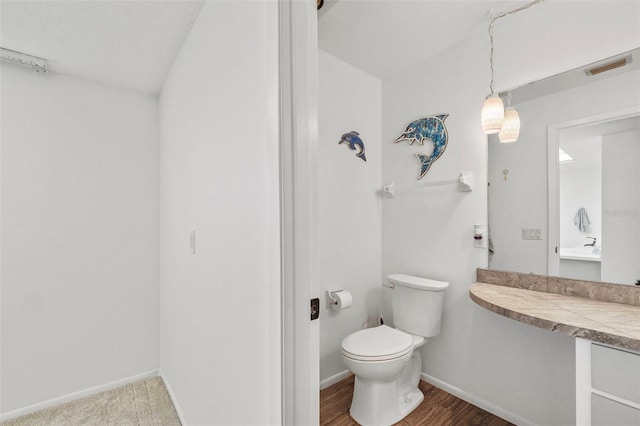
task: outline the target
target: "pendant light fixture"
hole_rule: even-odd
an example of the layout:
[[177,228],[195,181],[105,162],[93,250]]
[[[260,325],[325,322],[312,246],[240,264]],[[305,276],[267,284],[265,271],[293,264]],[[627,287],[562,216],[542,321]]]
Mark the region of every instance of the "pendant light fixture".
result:
[[485,134],[494,134],[499,132],[502,127],[504,119],[504,105],[502,99],[492,91],[492,94],[487,97],[483,105],[481,116],[482,124],[482,129]]
[[519,135],[520,127],[520,121],[518,112],[516,111],[514,107],[506,107],[504,114],[504,119],[502,127],[499,132],[499,141],[502,143],[508,143],[517,141]]
[[509,92],[507,96],[507,106],[504,112],[504,120],[501,128],[499,132],[499,141],[502,143],[508,143],[517,141],[519,135],[520,127],[520,122],[519,115],[515,108],[511,106],[511,92]]
[[517,140],[520,126],[519,115],[515,109],[510,106],[510,94],[509,96],[509,107],[505,110],[503,100],[494,92],[494,65],[493,61],[494,51],[494,41],[493,26],[496,20],[506,16],[526,9],[536,4],[543,2],[545,0],[534,0],[518,8],[500,14],[492,18],[488,29],[491,47],[490,54],[490,67],[491,73],[490,90],[490,94],[486,99],[483,105],[481,116],[482,129],[485,134],[492,134],[499,133],[500,142],[513,142]]
[[504,107],[502,99],[498,95],[494,93],[494,67],[493,60],[494,50],[493,29],[493,25],[497,17],[496,17],[491,20],[489,27],[489,32],[491,48],[490,53],[490,67],[491,71],[490,94],[486,99],[483,105],[481,115],[482,129],[485,134],[494,134],[499,132],[502,126],[504,118]]

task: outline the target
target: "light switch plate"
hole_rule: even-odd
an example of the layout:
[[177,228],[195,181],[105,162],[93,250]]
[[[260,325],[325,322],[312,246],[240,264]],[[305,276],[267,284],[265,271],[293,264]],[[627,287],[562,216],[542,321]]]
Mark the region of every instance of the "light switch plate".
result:
[[540,228],[521,228],[522,241],[523,240],[542,240],[542,233]]
[[195,254],[195,230],[194,230],[190,232],[190,248],[189,246],[190,252],[191,254]]

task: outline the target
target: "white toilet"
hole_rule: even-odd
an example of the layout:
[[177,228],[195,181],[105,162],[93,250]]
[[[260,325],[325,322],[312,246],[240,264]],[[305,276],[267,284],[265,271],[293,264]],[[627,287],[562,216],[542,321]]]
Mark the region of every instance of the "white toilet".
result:
[[448,287],[448,283],[399,274],[388,276],[389,286],[392,290],[392,304],[396,329],[384,325],[355,332],[345,338],[342,343],[342,350],[345,363],[349,370],[355,374],[355,386],[350,413],[353,419],[363,426],[378,425],[390,425],[402,419],[417,407],[425,397],[418,388],[422,364],[419,352],[413,350],[425,344],[426,338],[438,335],[440,331],[444,294],[444,290]]

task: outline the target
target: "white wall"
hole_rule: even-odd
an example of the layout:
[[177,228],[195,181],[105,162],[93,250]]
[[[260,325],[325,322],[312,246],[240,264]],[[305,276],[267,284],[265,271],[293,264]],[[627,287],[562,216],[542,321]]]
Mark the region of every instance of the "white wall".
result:
[[[598,248],[602,240],[601,236],[602,210],[602,167],[594,167],[574,169],[566,168],[561,162],[559,181],[559,211],[560,247],[566,248],[571,247],[581,247],[593,241],[586,237],[595,237]],[[574,221],[575,215],[580,208],[586,209],[590,222],[588,233],[579,230]],[[601,138],[597,138],[598,142],[585,145],[583,149],[595,149],[601,152],[602,146],[600,142]]]
[[632,285],[640,278],[640,239],[633,236],[640,237],[640,174],[637,167],[640,162],[640,130],[630,131],[603,135],[603,166],[602,173],[603,199],[603,233],[606,238],[603,242],[602,261],[602,277],[603,281]]
[[[572,162],[560,163],[558,189],[559,204],[558,209],[559,241],[559,247],[564,248],[582,247],[593,242],[589,237],[596,238],[596,247],[600,247],[602,240],[601,224],[602,210],[602,169],[601,165],[602,141],[601,136],[583,139],[571,145],[562,144],[562,131],[560,135],[560,147],[575,156],[580,154],[580,150],[593,151],[593,155],[597,157],[593,163],[585,164],[578,159]],[[560,258],[558,275],[562,277],[594,281],[601,281],[601,263],[597,262]],[[585,208],[590,221],[589,232],[584,232],[579,230],[574,221],[575,216],[580,208]],[[500,229],[499,225],[495,227]]]
[[157,288],[158,198],[157,98],[51,73],[41,76],[23,68],[3,64],[1,68],[2,100],[1,130],[2,146],[2,197],[1,380],[3,413],[149,371],[158,368]]
[[383,201],[383,274],[404,273],[450,282],[446,295],[441,334],[422,348],[423,370],[426,374],[463,391],[467,396],[487,402],[485,407],[520,424],[530,421],[539,424],[571,424],[573,417],[573,343],[571,338],[543,331],[494,314],[476,305],[469,299],[468,288],[475,280],[475,268],[487,266],[487,250],[473,247],[473,224],[486,224],[486,138],[480,131],[479,114],[484,96],[486,75],[470,64],[484,64],[486,46],[483,39],[475,39],[438,56],[434,60],[383,82],[383,182],[395,181],[397,185],[415,185],[419,162],[412,156],[417,148],[391,142],[411,119],[429,114],[449,113],[446,123],[449,133],[449,143],[446,151],[421,181],[430,182],[454,179],[463,170],[474,171],[475,185],[471,193],[458,192],[455,185],[426,188]]
[[[381,198],[378,192],[381,187],[381,81],[324,52],[319,50],[319,117],[318,214],[319,222],[318,231],[319,277],[321,300],[320,331],[320,381],[324,380],[346,370],[342,357],[341,342],[346,336],[362,327],[368,316],[380,316],[381,274]],[[338,312],[326,306],[326,290],[349,290],[353,297],[353,304],[351,308]],[[366,163],[355,156],[356,151],[351,151],[345,144],[338,145],[341,135],[352,130],[358,131],[365,145]]]
[[[172,391],[185,422],[192,425],[280,424],[280,325],[278,155],[278,97],[277,2],[252,2],[218,1],[205,4],[163,87],[160,100],[161,178],[160,360],[161,370]],[[196,255],[189,252],[189,232],[196,230]]]
[[[383,81],[383,124],[382,128],[383,182],[394,180],[399,184],[414,184],[417,166],[412,147],[390,143],[412,118],[442,112],[451,114],[446,122],[450,138],[448,149],[423,179],[428,182],[455,178],[461,170],[473,170],[476,184],[471,194],[458,193],[451,187],[424,189],[420,195],[400,197],[383,201],[383,274],[402,272],[448,281],[451,285],[446,293],[442,333],[423,348],[423,371],[466,397],[520,424],[571,424],[575,423],[574,404],[574,342],[572,338],[525,325],[489,312],[474,304],[468,297],[468,287],[475,279],[475,268],[487,265],[486,250],[473,249],[473,223],[487,224],[486,188],[487,142],[480,130],[480,111],[489,84],[488,55],[490,50],[485,32],[417,66]],[[546,2],[496,24],[496,89],[501,91],[636,47],[640,28],[638,24],[638,3],[587,2]],[[524,123],[526,112],[520,111]]]

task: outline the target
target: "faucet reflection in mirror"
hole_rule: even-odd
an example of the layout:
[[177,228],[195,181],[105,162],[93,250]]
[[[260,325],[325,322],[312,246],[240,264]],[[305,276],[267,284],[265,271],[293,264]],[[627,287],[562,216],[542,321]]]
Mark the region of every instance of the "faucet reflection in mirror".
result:
[[492,18],[488,29],[491,47],[490,54],[490,67],[491,71],[490,94],[486,99],[483,105],[481,116],[482,129],[485,134],[492,134],[499,133],[499,140],[503,143],[514,142],[518,140],[520,125],[519,114],[510,104],[510,93],[508,97],[508,106],[505,110],[503,101],[498,95],[494,93],[494,66],[493,62],[494,46],[494,42],[493,25],[497,20],[506,16],[526,9],[536,4],[543,2],[545,0],[534,0],[520,7],[500,14]]

